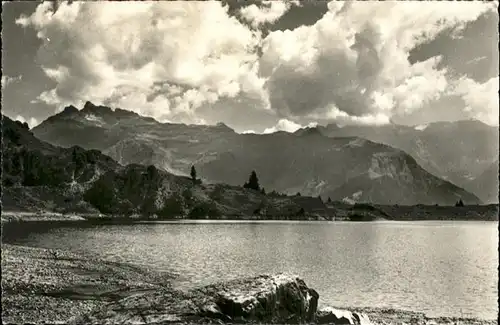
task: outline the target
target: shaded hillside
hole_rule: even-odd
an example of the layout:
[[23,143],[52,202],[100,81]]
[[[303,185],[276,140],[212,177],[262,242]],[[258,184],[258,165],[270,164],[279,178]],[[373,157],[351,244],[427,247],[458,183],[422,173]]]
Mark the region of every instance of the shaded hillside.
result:
[[484,172],[474,179],[473,179],[463,187],[467,188],[466,189],[475,193],[486,203],[499,203],[499,160],[491,164]]
[[79,147],[75,147],[64,149],[56,147],[35,138],[26,124],[12,121],[8,117],[2,116],[2,206],[3,210],[11,210],[34,211],[40,210],[67,211],[97,211],[87,203],[83,201],[81,195],[96,180],[107,171],[117,168],[118,164],[109,157],[102,155],[98,150],[85,150]]
[[2,202],[4,211],[41,211],[87,213],[99,213],[128,216],[136,214],[149,217],[154,216],[160,218],[227,218],[231,217],[238,218],[252,216],[266,218],[283,218],[302,219],[308,217],[308,209],[294,202],[293,198],[266,196],[254,190],[220,184],[208,185],[196,183],[186,177],[176,176],[153,166],[132,165],[122,166],[109,157],[96,150],[85,150],[80,147],[60,148],[36,139],[25,124],[3,117],[2,129],[3,133],[2,152],[3,157],[2,176],[3,189]]
[[[373,127],[369,126],[348,126],[340,127],[335,124],[316,128],[318,132],[330,137],[354,136],[385,144],[402,150],[414,157],[418,164],[431,173],[467,189],[472,189],[468,186],[473,179],[478,177],[488,169],[494,161],[498,161],[499,143],[499,127],[490,126],[476,120],[466,120],[468,121],[444,122],[437,122],[426,125],[412,127],[392,124],[390,125]],[[498,177],[483,179],[483,186],[489,188],[498,187]],[[488,194],[484,195],[481,190],[473,192],[484,200],[488,200]]]
[[453,204],[460,198],[467,204],[475,204],[479,202],[477,197],[428,173],[403,151],[355,137],[330,138],[315,129],[308,129],[296,134],[281,132],[265,135],[246,134],[242,135],[236,133],[225,125],[209,126],[174,124],[163,124],[156,121],[127,111],[100,106],[87,102],[81,111],[71,106],[59,114],[51,117],[32,130],[34,134],[41,139],[56,145],[67,147],[78,145],[88,149],[98,149],[109,155],[121,164],[137,163],[147,165],[152,164],[163,170],[180,175],[187,175],[193,163],[205,181],[226,183],[232,185],[242,185],[251,170],[256,170],[265,189],[294,194],[301,191],[302,195],[331,197],[336,200],[348,200],[356,202],[372,202],[384,204]]

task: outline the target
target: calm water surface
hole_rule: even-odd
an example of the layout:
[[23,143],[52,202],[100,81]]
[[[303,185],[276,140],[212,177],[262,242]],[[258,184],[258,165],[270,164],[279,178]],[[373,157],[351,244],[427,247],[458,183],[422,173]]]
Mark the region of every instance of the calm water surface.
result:
[[109,259],[137,264],[177,274],[176,285],[183,288],[211,283],[216,281],[265,273],[290,272],[304,278],[307,284],[318,291],[322,305],[387,307],[426,312],[430,316],[472,316],[487,319],[497,319],[498,251],[497,222],[441,222],[375,222],[369,223],[331,222],[188,222],[145,224],[121,226],[116,225],[39,230],[16,238],[17,243],[49,248],[58,248],[93,254]]

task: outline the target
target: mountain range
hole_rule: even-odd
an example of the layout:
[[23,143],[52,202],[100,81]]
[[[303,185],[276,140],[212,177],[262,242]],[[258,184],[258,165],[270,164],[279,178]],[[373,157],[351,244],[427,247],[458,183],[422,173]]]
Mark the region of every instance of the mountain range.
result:
[[58,147],[37,139],[24,123],[14,121],[3,115],[2,120],[2,211],[75,213],[80,214],[103,214],[117,216],[131,216],[163,218],[239,218],[252,217],[296,219],[310,218],[312,209],[318,208],[324,212],[328,209],[319,198],[289,197],[278,195],[266,195],[258,191],[241,187],[222,184],[205,184],[187,177],[174,175],[151,165],[147,166],[138,164],[120,165],[110,157],[96,150],[87,150],[77,146],[66,148]]
[[[403,205],[426,204],[452,205],[461,199],[467,204],[477,204],[482,202],[476,195],[454,184],[462,182],[470,189],[475,189],[473,182],[493,164],[497,157],[498,139],[493,139],[493,135],[498,136],[498,130],[474,121],[450,123],[445,127],[430,125],[425,128],[413,128],[402,126],[370,127],[341,127],[334,125],[302,129],[294,133],[280,132],[262,135],[256,134],[239,134],[227,126],[221,123],[214,126],[161,123],[149,117],[145,117],[129,111],[100,106],[87,102],[81,110],[69,105],[60,113],[50,117],[32,130],[36,137],[54,145],[68,148],[76,145],[89,150],[99,150],[123,165],[131,164],[154,165],[160,171],[181,176],[188,175],[191,165],[195,166],[204,183],[222,183],[240,187],[253,169],[257,172],[262,186],[269,192],[274,191],[292,194],[299,192],[303,195],[328,197],[337,201]],[[486,190],[482,197],[493,197]]]
[[347,126],[341,127],[335,124],[324,126],[318,126],[317,130],[322,134],[331,137],[357,136],[388,145],[402,150],[414,157],[418,164],[431,173],[468,190],[479,196],[485,203],[498,202],[498,172],[499,134],[499,127],[489,126],[477,120],[464,120],[453,122],[438,122],[412,127],[392,124],[375,127],[365,126]]

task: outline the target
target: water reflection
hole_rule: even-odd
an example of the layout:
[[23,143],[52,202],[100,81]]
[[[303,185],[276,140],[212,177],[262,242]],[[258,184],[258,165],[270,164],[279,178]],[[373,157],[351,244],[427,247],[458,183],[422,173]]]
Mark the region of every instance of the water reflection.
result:
[[9,239],[18,243],[88,252],[108,259],[136,263],[179,274],[176,284],[181,287],[198,286],[221,280],[266,273],[289,272],[303,277],[310,286],[318,290],[323,304],[346,306],[366,306],[399,308],[422,311],[434,316],[459,316],[461,311],[472,316],[495,319],[497,314],[497,281],[498,277],[497,222],[427,222],[333,223],[329,222],[213,223],[189,223],[144,224],[129,226],[107,226],[43,229]]

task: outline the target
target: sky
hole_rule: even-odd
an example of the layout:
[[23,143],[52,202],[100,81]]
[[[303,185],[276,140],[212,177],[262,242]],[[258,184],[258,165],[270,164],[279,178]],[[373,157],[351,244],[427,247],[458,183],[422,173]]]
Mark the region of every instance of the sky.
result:
[[2,2],[2,109],[4,115],[26,122],[32,127],[71,104],[81,109],[86,102],[130,110],[163,122],[194,124],[215,124],[221,121],[239,132],[269,133],[280,130],[293,132],[301,127],[327,123],[377,125],[392,124],[418,125],[438,121],[477,119],[491,125],[498,125],[499,114],[498,95],[498,2],[401,2],[335,2],[276,1],[140,2]]

